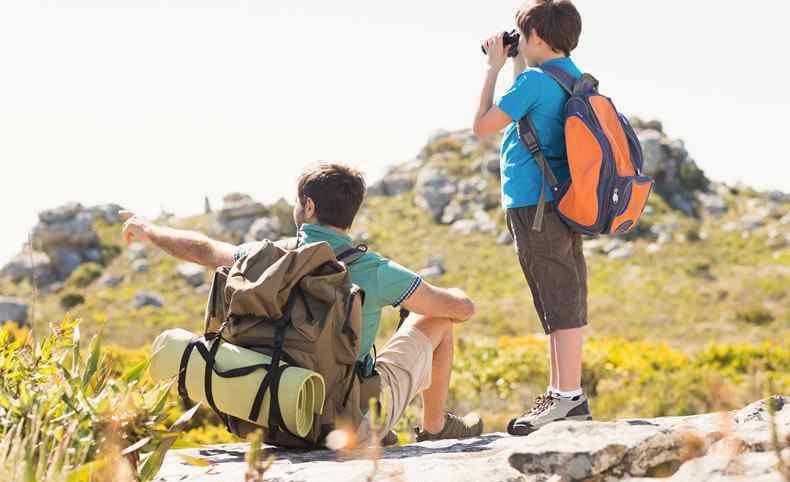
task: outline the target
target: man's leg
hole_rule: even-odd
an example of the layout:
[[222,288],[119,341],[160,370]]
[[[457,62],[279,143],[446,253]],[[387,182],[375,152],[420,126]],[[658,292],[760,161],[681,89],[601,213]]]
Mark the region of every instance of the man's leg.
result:
[[445,318],[428,318],[413,314],[405,323],[410,323],[429,339],[433,348],[431,386],[422,392],[423,406],[423,430],[433,433],[440,433],[444,427],[445,421],[445,409],[448,395],[452,369],[453,351],[453,322]]

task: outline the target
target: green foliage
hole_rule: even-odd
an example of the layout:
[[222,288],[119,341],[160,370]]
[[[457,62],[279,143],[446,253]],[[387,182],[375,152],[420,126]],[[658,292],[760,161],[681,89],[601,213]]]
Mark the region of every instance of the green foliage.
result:
[[96,263],[89,263],[91,262],[82,264],[72,272],[67,281],[70,284],[78,288],[83,288],[88,286],[95,280],[101,276],[103,270],[102,266]]
[[[790,348],[773,343],[727,345],[713,344],[690,355],[662,344],[629,341],[615,338],[591,339],[586,345],[583,372],[583,387],[591,399],[593,413],[597,419],[686,415],[733,408],[760,398],[764,395],[768,378],[773,376],[776,390],[780,393],[790,392]],[[547,339],[535,337],[502,337],[496,342],[486,340],[472,343],[460,343],[456,352],[451,391],[451,406],[478,411],[486,418],[488,430],[502,430],[508,418],[527,409],[531,398],[543,392],[548,380]]]
[[61,307],[65,310],[69,310],[81,304],[85,303],[85,297],[81,294],[74,292],[70,292],[64,294],[60,299],[60,303]]
[[699,191],[707,191],[711,181],[706,177],[704,173],[692,160],[681,165],[678,175],[680,183],[686,190],[694,192]]
[[[13,329],[4,328],[0,333],[0,428],[0,480],[25,480],[31,482],[87,482],[91,480],[147,481],[152,479],[159,467],[160,456],[174,443],[179,427],[168,429],[163,425],[167,412],[170,385],[154,386],[141,380],[146,364],[131,367],[120,376],[113,376],[120,368],[112,363],[103,351],[100,335],[94,335],[85,358],[81,353],[79,323],[66,318],[41,339],[36,341]],[[140,460],[143,451],[150,452]]]
[[736,314],[737,319],[744,322],[756,325],[764,325],[772,322],[775,318],[772,312],[766,308],[761,306],[756,306],[754,307],[746,308],[738,311]]

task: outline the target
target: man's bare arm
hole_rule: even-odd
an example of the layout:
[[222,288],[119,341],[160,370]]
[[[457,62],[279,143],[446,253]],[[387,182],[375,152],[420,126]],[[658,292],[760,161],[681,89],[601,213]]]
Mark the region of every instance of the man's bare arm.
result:
[[412,312],[428,316],[449,318],[455,321],[466,321],[474,315],[475,310],[474,303],[462,290],[455,288],[446,289],[437,287],[423,281],[413,294],[403,302],[401,306]]
[[180,259],[213,268],[231,265],[233,260],[235,245],[212,239],[199,232],[177,229],[156,225],[145,219],[140,217],[129,211],[120,211],[121,216],[125,221],[123,228],[123,235],[126,242],[139,241],[150,241],[171,255]]

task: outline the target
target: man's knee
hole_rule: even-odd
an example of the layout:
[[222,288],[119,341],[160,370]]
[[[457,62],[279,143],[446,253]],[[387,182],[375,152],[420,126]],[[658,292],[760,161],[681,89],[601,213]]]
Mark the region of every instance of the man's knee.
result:
[[434,350],[444,341],[449,338],[452,342],[453,321],[448,318],[436,317],[429,317],[413,313],[404,321],[404,326],[409,325],[414,327],[426,336],[430,341]]

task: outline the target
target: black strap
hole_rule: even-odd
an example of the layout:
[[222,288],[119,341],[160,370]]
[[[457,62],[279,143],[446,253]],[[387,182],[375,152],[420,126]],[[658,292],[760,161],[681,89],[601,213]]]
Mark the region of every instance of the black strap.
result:
[[178,391],[179,395],[186,403],[189,399],[186,387],[186,376],[188,361],[195,346],[199,339],[199,337],[194,337],[188,344],[181,357],[178,378]]
[[556,192],[558,182],[545,157],[538,141],[537,131],[528,114],[520,119],[518,125],[518,131],[522,141],[535,159],[541,172],[541,188],[540,195],[532,228],[535,231],[541,232],[546,200],[545,202],[546,195],[545,190],[547,180],[553,192]]
[[368,246],[364,244],[360,244],[356,246],[343,245],[339,246],[335,249],[336,260],[349,266],[352,265],[364,256],[368,250]]
[[396,329],[396,332],[400,329],[403,324],[410,314],[410,311],[405,308],[400,307],[399,316],[400,317],[399,322]]

